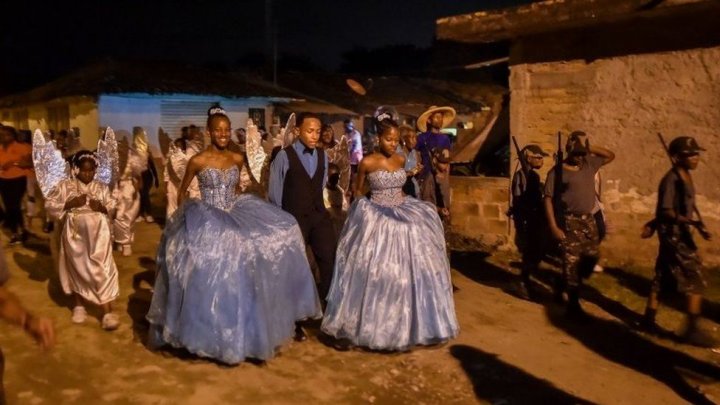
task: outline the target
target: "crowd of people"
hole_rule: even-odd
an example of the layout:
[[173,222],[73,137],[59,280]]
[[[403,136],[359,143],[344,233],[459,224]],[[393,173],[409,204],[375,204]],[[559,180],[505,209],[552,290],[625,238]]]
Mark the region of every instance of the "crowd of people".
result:
[[[181,136],[171,144],[162,176],[167,194],[166,221],[157,256],[157,273],[153,298],[147,317],[151,325],[149,347],[175,346],[231,364],[250,358],[268,360],[287,339],[306,340],[306,320],[322,318],[322,332],[334,338],[336,348],[359,346],[380,350],[406,350],[417,344],[436,344],[458,334],[444,234],[449,205],[448,186],[441,186],[449,155],[450,139],[439,131],[447,122],[429,119],[435,112],[427,113],[429,131],[446,140],[429,151],[416,150],[417,135],[411,126],[399,126],[393,109],[381,108],[376,114],[377,150],[363,154],[362,138],[349,119],[340,137],[315,114],[299,114],[290,144],[279,148],[260,128],[258,132],[267,157],[258,175],[250,170],[245,128],[232,131],[228,115],[219,107],[211,108],[205,132],[193,125],[182,128]],[[0,153],[4,224],[10,231],[10,246],[22,243],[28,238],[28,219],[41,212],[45,231],[50,233],[51,252],[63,291],[73,297],[72,323],[87,323],[87,304],[101,308],[101,327],[111,332],[121,324],[111,305],[119,295],[118,276],[112,250],[131,256],[136,222],[154,222],[149,204],[150,187],[160,185],[144,128],[133,127],[131,142],[116,141],[110,130],[101,135],[96,152],[81,149],[76,131],[45,132],[33,145],[31,133],[24,137],[12,127],[3,126]],[[112,139],[118,154],[114,176],[102,155]],[[416,199],[427,184],[429,205]],[[410,253],[417,245],[428,245],[427,254]],[[452,108],[439,108],[438,116],[455,116]],[[397,323],[388,321],[388,314],[402,314]],[[31,212],[30,201],[40,205]]]
[[[308,320],[320,319],[320,331],[340,351],[356,346],[385,351],[405,351],[417,345],[434,345],[456,337],[458,330],[445,234],[450,224],[450,137],[441,131],[456,118],[452,107],[432,107],[417,119],[417,128],[400,124],[393,108],[379,107],[373,117],[378,146],[363,153],[362,138],[350,119],[339,137],[317,114],[299,113],[288,144],[279,146],[253,125],[233,131],[229,116],[220,106],[210,108],[204,132],[194,125],[185,127],[170,148],[162,176],[167,194],[166,221],[157,252],[157,268],[152,301],[146,318],[151,324],[148,345],[154,349],[169,345],[233,365],[248,359],[270,360],[288,340],[306,341]],[[97,151],[80,150],[74,131],[48,132],[38,140],[4,125],[0,129],[0,184],[4,225],[10,233],[10,246],[27,240],[27,219],[44,211],[44,230],[52,233],[51,248],[64,293],[74,296],[72,323],[87,322],[86,304],[99,306],[103,312],[101,327],[111,332],[121,324],[110,304],[120,295],[113,249],[131,255],[136,221],[153,222],[149,194],[160,183],[144,128],[134,127],[131,142],[118,142],[110,129],[101,135]],[[537,172],[548,155],[539,145],[529,144],[518,154],[523,163],[512,180],[512,211],[522,263],[520,285],[524,298],[532,298],[532,275],[555,245],[563,267],[555,287],[556,299],[566,304],[568,317],[580,321],[588,319],[581,306],[582,284],[597,266],[599,242],[604,225],[597,185],[598,169],[614,160],[614,152],[590,143],[584,131],[570,134],[565,149],[567,157],[550,170],[544,183]],[[645,237],[656,231],[661,241],[655,279],[642,326],[652,330],[658,305],[657,296],[664,279],[671,276],[688,296],[687,342],[702,345],[715,344],[697,325],[704,282],[702,266],[690,231],[693,226],[709,239],[709,234],[697,219],[691,171],[696,168],[700,148],[693,138],[679,137],[669,144],[674,166],[662,180],[655,219],[646,226]],[[0,315],[21,325],[47,347],[54,341],[51,323],[31,316],[2,287],[6,274],[5,263],[0,261]],[[118,161],[106,163],[114,150]]]

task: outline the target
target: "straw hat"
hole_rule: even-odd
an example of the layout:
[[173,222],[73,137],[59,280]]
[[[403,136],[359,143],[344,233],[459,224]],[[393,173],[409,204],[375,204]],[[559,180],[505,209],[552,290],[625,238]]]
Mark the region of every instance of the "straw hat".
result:
[[419,117],[417,121],[417,126],[421,132],[427,132],[427,122],[429,117],[436,112],[440,112],[443,113],[443,123],[442,128],[447,127],[454,119],[456,115],[456,112],[454,108],[447,106],[437,107],[439,106],[431,106],[428,110],[422,113]]

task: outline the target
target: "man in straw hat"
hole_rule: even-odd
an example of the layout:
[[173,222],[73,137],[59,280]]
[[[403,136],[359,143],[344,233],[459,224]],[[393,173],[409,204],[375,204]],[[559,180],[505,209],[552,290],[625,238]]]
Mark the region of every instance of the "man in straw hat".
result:
[[447,127],[454,119],[457,113],[452,107],[446,106],[439,107],[433,106],[421,114],[417,121],[417,126],[421,133],[418,137],[417,142],[417,149],[421,155],[423,169],[420,174],[421,183],[425,183],[425,177],[432,175],[432,151],[435,150],[451,149],[451,144],[448,134],[441,133],[441,129]]

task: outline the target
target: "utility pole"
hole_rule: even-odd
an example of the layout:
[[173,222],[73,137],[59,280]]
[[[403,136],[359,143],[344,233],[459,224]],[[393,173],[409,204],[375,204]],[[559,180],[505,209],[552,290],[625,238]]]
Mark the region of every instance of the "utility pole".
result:
[[265,61],[264,78],[269,81],[272,81],[274,85],[277,85],[277,32],[274,14],[274,0],[265,0]]

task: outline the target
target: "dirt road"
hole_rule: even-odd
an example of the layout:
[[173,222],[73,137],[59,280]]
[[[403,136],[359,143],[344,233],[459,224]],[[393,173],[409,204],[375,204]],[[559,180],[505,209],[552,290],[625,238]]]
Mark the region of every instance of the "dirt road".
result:
[[[278,357],[263,365],[244,363],[236,367],[228,367],[177,352],[151,352],[143,344],[147,329],[143,317],[152,295],[145,280],[151,278],[155,248],[161,232],[157,224],[140,223],[133,257],[116,256],[120,276],[121,294],[116,306],[122,322],[120,329],[110,333],[103,331],[94,317],[80,327],[70,322],[70,300],[61,293],[45,240],[35,238],[25,247],[5,248],[13,278],[8,286],[34,311],[52,317],[56,323],[59,343],[53,351],[43,354],[18,330],[0,324],[0,344],[6,356],[5,384],[9,404],[113,403],[166,404],[262,403],[529,403],[669,403],[720,401],[720,354],[675,343],[668,337],[649,337],[629,327],[643,307],[637,286],[642,284],[643,276],[617,269],[598,275],[590,285],[587,307],[595,319],[586,326],[566,322],[561,308],[551,302],[548,290],[541,294],[539,303],[525,302],[513,296],[514,270],[509,270],[510,256],[485,257],[479,254],[455,254],[453,259],[456,307],[461,326],[461,336],[444,346],[401,354],[383,354],[360,351],[339,352],[320,343],[314,336],[304,343],[290,343]],[[681,317],[676,310],[664,310],[659,319],[669,330]],[[720,320],[718,304],[710,305],[712,320]],[[549,281],[550,269],[539,274],[540,281]],[[708,327],[717,329],[717,323],[707,321]]]

